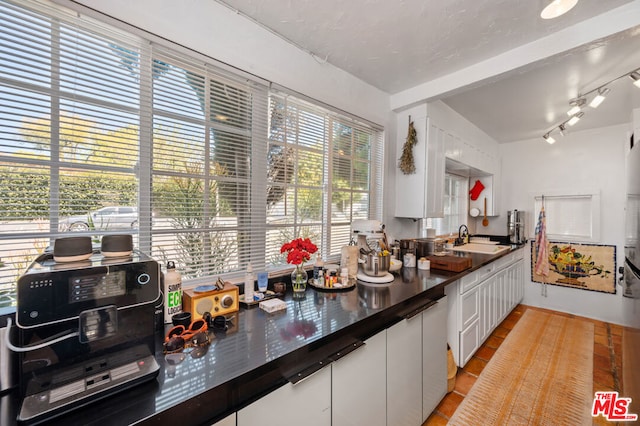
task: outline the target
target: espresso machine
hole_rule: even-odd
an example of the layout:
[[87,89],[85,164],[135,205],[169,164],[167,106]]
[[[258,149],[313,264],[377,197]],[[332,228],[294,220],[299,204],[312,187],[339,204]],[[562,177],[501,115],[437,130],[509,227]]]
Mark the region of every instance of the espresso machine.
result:
[[160,368],[155,359],[154,311],[160,296],[160,269],[158,263],[143,253],[134,250],[129,255],[121,257],[108,257],[99,252],[94,252],[86,259],[68,262],[58,262],[50,251],[37,257],[17,282],[17,306],[16,319],[18,342],[11,342],[11,349],[19,354],[19,380],[22,403],[18,418],[22,422],[34,423],[44,421],[156,377]]

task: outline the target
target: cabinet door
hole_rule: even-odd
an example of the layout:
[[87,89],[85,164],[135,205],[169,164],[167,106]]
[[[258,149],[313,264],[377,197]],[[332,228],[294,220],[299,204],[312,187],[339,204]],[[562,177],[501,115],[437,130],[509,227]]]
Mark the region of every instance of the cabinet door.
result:
[[331,426],[331,368],[326,367],[294,385],[289,383],[272,392],[255,402],[237,412],[237,426],[269,425],[290,426],[308,425],[319,426]]
[[386,425],[386,330],[365,341],[365,345],[331,364],[332,376],[332,426],[350,425],[357,426],[361,425],[382,426]]
[[460,314],[459,301],[460,297],[459,288],[461,285],[461,279],[450,284],[445,287],[445,294],[447,297],[447,341],[449,344],[453,353],[456,365],[460,366],[461,364],[459,356],[459,337],[461,329],[459,326],[459,318]]
[[445,146],[446,132],[442,129],[429,117],[427,121],[428,131],[426,168],[427,166],[426,196],[425,217],[435,218],[436,217],[444,217],[444,189],[445,167]]
[[461,328],[463,329],[467,328],[470,324],[477,320],[479,313],[479,287],[476,287],[471,290],[461,295],[460,299],[461,305],[460,304],[461,312],[461,322],[460,320]]
[[424,422],[446,394],[447,386],[447,337],[446,332],[447,310],[447,297],[438,300],[438,303],[422,313],[422,367],[423,375],[422,392],[423,396],[422,407],[422,421]]
[[480,344],[485,341],[492,331],[492,294],[494,278],[490,278],[481,285],[479,289],[479,299],[480,337]]
[[400,217],[420,218],[425,217],[425,203],[427,176],[427,167],[426,163],[427,153],[427,127],[426,104],[415,107],[397,114],[396,163],[400,160],[407,135],[409,116],[413,122],[417,135],[417,142],[413,148],[413,156],[415,168],[415,174],[405,174],[397,167],[396,172],[395,211],[395,216]]
[[516,285],[518,290],[517,293],[516,304],[521,302],[524,296],[524,260],[521,260],[516,263],[517,267],[517,283]]
[[421,315],[418,315],[408,320],[404,320],[387,329],[387,424],[397,426],[405,425],[410,426],[420,425],[422,418],[422,329]]
[[497,320],[498,324],[503,320],[506,314],[506,270],[501,270],[496,276],[497,296],[496,300]]

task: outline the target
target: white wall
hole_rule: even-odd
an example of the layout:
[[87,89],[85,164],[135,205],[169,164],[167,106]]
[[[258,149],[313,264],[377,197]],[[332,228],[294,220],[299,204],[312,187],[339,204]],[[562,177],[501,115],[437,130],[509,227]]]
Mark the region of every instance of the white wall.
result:
[[[534,201],[531,195],[561,191],[568,193],[574,188],[586,188],[599,190],[601,199],[601,244],[617,245],[617,266],[621,266],[624,259],[625,153],[624,147],[630,136],[630,125],[621,125],[578,132],[573,130],[564,137],[559,137],[554,145],[547,144],[543,139],[523,141],[500,145],[502,168],[502,197],[505,213],[491,221],[489,233],[504,233],[506,226],[506,210],[518,209],[526,212],[527,231],[536,220],[538,212],[534,212]],[[615,295],[551,285],[547,285],[547,297],[541,295],[541,284],[531,282],[530,249],[527,247],[524,304],[556,310],[619,324],[624,323],[622,312],[622,294],[619,285]],[[529,231],[528,236],[533,237]]]

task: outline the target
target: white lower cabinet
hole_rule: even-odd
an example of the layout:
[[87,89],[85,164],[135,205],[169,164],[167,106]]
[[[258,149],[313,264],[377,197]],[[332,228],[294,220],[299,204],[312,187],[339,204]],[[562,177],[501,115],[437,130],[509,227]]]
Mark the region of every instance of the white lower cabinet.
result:
[[325,367],[303,380],[295,384],[288,383],[246,407],[237,412],[237,426],[269,425],[288,426],[309,425],[318,426],[331,426],[331,367]]
[[422,381],[421,377],[422,363],[422,323],[419,315],[410,319],[406,319],[387,329],[387,425],[420,425],[422,418]]
[[446,297],[439,299],[437,303],[422,312],[387,329],[387,425],[421,425],[435,408],[446,393],[447,383],[446,336],[447,302]]
[[445,395],[447,387],[447,357],[446,353],[447,301],[446,296],[424,310],[378,333],[365,341],[363,345],[335,361],[296,384],[286,384],[237,412],[237,426],[250,426],[259,424],[285,426],[291,425],[378,426],[420,426]]
[[366,340],[364,345],[331,364],[332,378],[331,406],[332,410],[332,426],[358,426],[362,425],[373,426],[386,426],[386,330]]
[[422,418],[423,422],[427,419],[437,406],[445,395],[447,390],[447,337],[446,333],[447,307],[446,297],[439,300],[437,304],[423,312],[422,317],[422,395],[423,399],[422,404]]
[[463,367],[492,332],[521,300],[524,294],[524,269],[523,250],[521,249],[469,274],[456,282],[447,286],[445,290],[448,297],[447,339],[452,349],[457,366]]

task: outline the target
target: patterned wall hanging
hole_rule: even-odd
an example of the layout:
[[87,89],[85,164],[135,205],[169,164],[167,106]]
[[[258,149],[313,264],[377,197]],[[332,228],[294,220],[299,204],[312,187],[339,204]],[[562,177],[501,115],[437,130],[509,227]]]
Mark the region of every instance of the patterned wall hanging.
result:
[[535,273],[535,249],[534,242],[531,243],[532,261],[531,277],[533,282],[543,283],[581,289],[616,294],[616,246],[610,245],[585,244],[550,241],[547,243],[549,266],[549,276],[545,277]]

